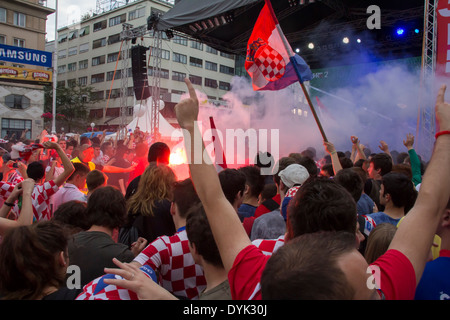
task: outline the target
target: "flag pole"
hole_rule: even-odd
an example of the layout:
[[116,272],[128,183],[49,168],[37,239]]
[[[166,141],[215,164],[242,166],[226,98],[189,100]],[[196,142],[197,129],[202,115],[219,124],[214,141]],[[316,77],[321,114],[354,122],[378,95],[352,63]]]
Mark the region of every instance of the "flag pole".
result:
[[289,59],[293,66],[298,79],[300,85],[305,96],[312,113],[317,124],[324,141],[328,142],[326,135],[310,98],[309,94],[306,89],[303,83],[301,75],[295,60],[295,56],[281,29],[279,25],[278,19],[277,19],[272,7],[270,0],[265,0],[266,5],[267,5],[272,16],[275,22],[276,27],[278,31],[281,36],[284,46],[290,58]]

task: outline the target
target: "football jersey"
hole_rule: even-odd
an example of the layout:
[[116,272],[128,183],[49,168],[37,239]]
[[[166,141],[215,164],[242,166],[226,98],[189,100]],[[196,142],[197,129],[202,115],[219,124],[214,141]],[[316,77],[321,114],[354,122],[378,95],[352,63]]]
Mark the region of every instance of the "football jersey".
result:
[[191,300],[199,299],[199,294],[206,286],[206,280],[201,266],[196,264],[190,252],[185,227],[181,227],[173,236],[160,236],[144,249],[134,260],[142,265],[148,265],[155,270],[159,271],[160,276],[159,283],[167,290],[178,297],[185,297]]
[[[137,294],[130,290],[116,286],[116,285],[107,284],[103,281],[106,279],[123,279],[122,277],[114,274],[106,274],[102,276],[95,279],[83,287],[83,292],[77,296],[76,300],[138,300]],[[139,268],[143,273],[157,283],[157,279],[155,273],[149,266],[143,266]]]

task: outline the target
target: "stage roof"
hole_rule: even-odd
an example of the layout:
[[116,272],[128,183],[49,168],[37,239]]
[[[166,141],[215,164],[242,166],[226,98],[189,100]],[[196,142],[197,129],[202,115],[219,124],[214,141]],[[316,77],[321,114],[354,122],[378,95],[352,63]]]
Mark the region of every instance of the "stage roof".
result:
[[[351,60],[353,56],[363,59],[377,60],[402,58],[421,55],[424,18],[424,0],[397,1],[385,0],[272,0],[272,5],[281,27],[292,48],[300,49],[299,53],[314,69],[325,65],[342,64],[343,60]],[[173,8],[164,14],[154,26],[159,30],[170,30],[176,33],[183,33],[223,52],[245,56],[247,42],[260,11],[264,4],[264,0],[182,0],[177,2]],[[381,29],[368,30],[367,21],[372,14],[366,10],[371,4],[380,7]],[[404,29],[403,35],[399,36],[396,31],[399,27]],[[348,37],[350,42],[346,44],[342,42],[343,37]],[[314,43],[314,49],[308,49],[308,43]]]

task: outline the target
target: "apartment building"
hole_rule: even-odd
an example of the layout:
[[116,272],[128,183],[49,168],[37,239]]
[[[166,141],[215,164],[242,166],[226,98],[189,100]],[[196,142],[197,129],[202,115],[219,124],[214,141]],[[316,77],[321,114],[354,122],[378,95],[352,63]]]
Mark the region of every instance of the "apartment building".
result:
[[[59,29],[56,38],[57,54],[57,86],[69,86],[76,83],[94,87],[95,97],[101,101],[89,105],[89,123],[93,121],[98,129],[115,129],[122,123],[121,104],[121,90],[127,83],[127,110],[125,123],[129,123],[133,118],[134,105],[139,104],[141,99],[134,94],[131,57],[129,58],[127,69],[124,73],[128,80],[122,81],[122,51],[125,45],[130,49],[134,46],[141,45],[149,48],[146,53],[148,78],[148,84],[152,85],[153,77],[157,76],[151,67],[152,61],[148,56],[158,51],[152,48],[154,39],[152,32],[146,32],[143,37],[137,37],[134,42],[123,43],[120,36],[125,24],[129,24],[133,28],[147,26],[147,18],[154,13],[164,13],[172,8],[172,4],[165,1],[151,0],[132,1],[118,8],[87,17],[79,23]],[[204,93],[211,102],[220,103],[223,95],[229,91],[231,79],[235,72],[235,61],[234,56],[222,53],[206,45],[179,35],[169,38],[164,32],[160,55],[161,59],[160,86],[160,99],[164,101],[167,110],[180,100],[180,95],[187,91],[183,78],[189,77],[198,90]],[[54,44],[48,43],[48,51],[52,50]],[[170,110],[166,114],[170,116]]]
[[[11,137],[13,133],[19,138],[24,129],[29,129],[25,137],[29,139],[35,139],[42,131],[44,127],[44,123],[41,117],[43,113],[44,103],[44,97],[43,86],[21,82],[11,82],[4,78],[0,77],[0,97],[1,139],[6,136]],[[48,15],[52,14],[54,10],[46,6],[46,0],[9,0],[0,2],[0,44],[3,45],[23,48],[44,51],[45,47],[46,21]],[[45,70],[45,67],[6,61],[0,55],[0,65],[3,74],[6,72],[13,72],[24,74],[29,72],[29,68],[35,70]]]

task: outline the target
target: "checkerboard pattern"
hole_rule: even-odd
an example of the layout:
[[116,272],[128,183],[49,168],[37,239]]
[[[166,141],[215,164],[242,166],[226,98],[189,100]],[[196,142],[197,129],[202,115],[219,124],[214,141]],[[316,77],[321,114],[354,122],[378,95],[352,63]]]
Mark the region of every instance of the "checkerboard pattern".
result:
[[[137,294],[133,291],[105,283],[103,279],[123,279],[122,277],[114,274],[106,274],[102,276],[95,279],[83,287],[83,292],[79,294],[76,300],[138,300]],[[146,266],[140,268],[147,276],[156,281],[156,276],[153,270],[152,270]]]
[[252,244],[256,246],[257,248],[261,250],[262,253],[269,256],[276,252],[279,248],[285,244],[284,237],[284,235],[276,239],[257,239],[253,241],[252,240]]
[[275,81],[282,77],[286,70],[286,64],[282,56],[276,51],[268,45],[261,48],[257,53],[255,57],[255,62],[258,67],[261,71],[265,78],[269,81]]
[[[53,180],[51,180],[39,185],[35,185],[34,189],[31,196],[35,221],[44,220],[50,220],[52,213],[50,209],[50,197],[58,191],[59,187],[55,184]],[[4,182],[0,182],[0,195],[5,201],[13,190],[15,185],[8,183]],[[15,213],[18,218],[18,212],[15,212]]]
[[195,263],[189,249],[186,231],[182,230],[171,236],[162,236],[158,238],[145,248],[134,260],[138,262],[142,265],[149,265],[154,271],[159,271],[160,277],[159,281],[160,285],[173,294],[180,297],[185,297],[191,300],[195,300],[199,298],[199,294],[206,286],[206,281],[201,267]]

